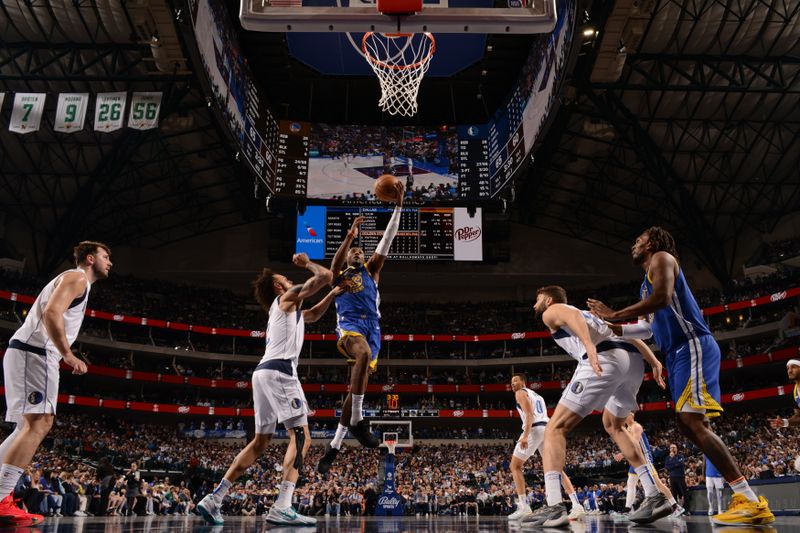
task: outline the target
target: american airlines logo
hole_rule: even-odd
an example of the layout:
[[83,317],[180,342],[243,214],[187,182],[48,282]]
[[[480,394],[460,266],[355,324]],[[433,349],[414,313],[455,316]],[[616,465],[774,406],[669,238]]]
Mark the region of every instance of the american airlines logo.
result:
[[480,228],[467,226],[467,227],[457,229],[455,233],[456,239],[459,241],[470,242],[475,240],[480,237],[482,232]]
[[742,401],[745,397],[746,396],[742,393],[737,393],[732,396],[732,401],[737,402]]
[[787,296],[787,292],[785,291],[780,291],[782,292],[775,293],[770,296],[771,303],[772,302],[774,302],[782,300],[786,298]]

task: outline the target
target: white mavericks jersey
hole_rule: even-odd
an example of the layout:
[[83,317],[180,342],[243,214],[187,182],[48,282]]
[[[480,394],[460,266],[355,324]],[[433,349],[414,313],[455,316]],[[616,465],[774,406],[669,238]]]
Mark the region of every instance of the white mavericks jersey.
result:
[[[38,295],[23,324],[12,336],[12,340],[16,340],[38,348],[43,348],[50,354],[62,357],[46,330],[43,319],[43,313],[58,283],[67,272],[79,272],[85,276],[85,271],[76,268],[61,273],[47,284]],[[77,337],[84,319],[91,285],[86,277],[86,288],[84,293],[71,302],[64,314],[64,326],[68,344],[72,345]]]
[[[579,338],[566,325],[551,333],[551,334],[556,343],[572,357],[581,363],[586,352],[585,346]],[[605,322],[589,312],[584,310],[580,310],[572,306],[568,306],[579,311],[586,321],[589,331],[591,341],[596,345],[605,340],[622,340],[615,336],[613,332]]]
[[549,419],[545,402],[543,398],[532,390],[527,388],[521,389],[526,392],[532,405],[533,413],[533,420],[529,422],[526,418],[526,414],[517,402],[516,407],[522,421],[522,427],[523,431],[530,425],[540,422],[547,422]]
[[260,362],[263,363],[272,360],[291,360],[293,366],[296,370],[304,338],[304,321],[302,312],[299,308],[295,311],[286,313],[280,309],[280,297],[276,297],[270,308],[266,336],[266,344],[265,353]]

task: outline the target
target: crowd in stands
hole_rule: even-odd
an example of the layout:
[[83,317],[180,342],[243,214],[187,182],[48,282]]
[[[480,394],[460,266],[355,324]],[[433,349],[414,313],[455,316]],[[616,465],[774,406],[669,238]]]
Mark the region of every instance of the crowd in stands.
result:
[[776,241],[763,244],[756,253],[746,264],[750,266],[765,265],[773,265],[795,257],[800,256],[800,238],[789,239]]
[[[45,444],[17,486],[16,493],[29,507],[51,514],[78,515],[85,513],[190,514],[196,502],[211,490],[241,447],[241,442],[228,444],[186,437],[179,428],[83,414],[61,413]],[[425,444],[418,433],[414,452],[399,452],[397,460],[397,491],[405,497],[408,513],[457,514],[476,510],[481,514],[507,514],[512,510],[513,492],[508,468],[515,435],[505,435],[508,444]],[[379,451],[346,446],[341,458],[324,478],[314,468],[323,451],[322,447],[314,444],[303,468],[303,482],[295,493],[294,504],[300,512],[315,515],[372,513],[379,488],[378,471]],[[796,429],[772,430],[766,421],[773,413],[731,414],[714,423],[717,433],[726,441],[748,477],[759,479],[794,475],[793,462],[800,449]],[[585,494],[595,491],[601,510],[616,509],[627,464],[615,460],[617,451],[608,437],[600,432],[578,433],[568,439],[568,472]],[[271,446],[227,496],[222,510],[227,514],[264,514],[276,497],[284,444],[279,442]],[[702,456],[674,431],[672,420],[664,419],[645,424],[654,452],[656,464],[660,469],[670,444],[676,444],[686,460],[687,486],[704,485]],[[541,461],[538,455],[528,462],[529,498],[535,504],[543,500]],[[142,476],[138,480],[131,475],[131,463],[137,463]]]

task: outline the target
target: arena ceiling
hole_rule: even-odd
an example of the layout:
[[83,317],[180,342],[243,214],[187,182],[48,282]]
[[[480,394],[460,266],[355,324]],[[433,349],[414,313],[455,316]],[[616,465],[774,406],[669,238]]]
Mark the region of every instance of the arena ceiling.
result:
[[[765,234],[800,204],[800,101],[800,3],[787,1],[651,0],[639,3],[641,14],[625,1],[595,0],[587,9],[586,24],[600,30],[598,37],[587,37],[563,93],[561,106],[537,155],[533,169],[516,184],[516,220],[624,252],[639,229],[658,222],[676,231],[679,238],[721,281],[730,277],[740,236],[752,230]],[[135,5],[114,0],[47,1],[12,0],[0,3],[0,91],[49,92],[44,120],[52,120],[57,93],[150,90],[164,91],[161,128],[142,132],[126,129],[108,135],[86,130],[68,135],[54,133],[49,123],[33,136],[8,133],[9,104],[4,105],[0,133],[0,207],[3,213],[29,229],[36,270],[49,273],[61,263],[73,241],[88,235],[111,242],[153,248],[192,236],[266,217],[262,200],[255,200],[253,177],[235,160],[236,148],[205,96],[187,50],[188,28],[179,0],[157,0]],[[375,79],[326,78],[290,57],[282,35],[248,34],[241,35],[253,69],[266,74],[268,94],[275,116],[367,124],[380,120],[369,103],[378,98]],[[427,79],[422,97],[445,103],[418,117],[431,123],[484,122],[504,97],[527,53],[526,37],[490,37],[491,53],[453,78]],[[618,77],[613,72],[623,44],[627,55]],[[634,19],[633,29],[619,22]]]

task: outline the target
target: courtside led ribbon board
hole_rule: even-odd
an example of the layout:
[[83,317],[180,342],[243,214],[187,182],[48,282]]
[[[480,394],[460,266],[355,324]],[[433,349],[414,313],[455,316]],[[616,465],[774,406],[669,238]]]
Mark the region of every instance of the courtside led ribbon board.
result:
[[102,132],[111,132],[116,131],[122,128],[125,107],[127,96],[127,92],[116,92],[112,93],[101,93],[97,94],[94,120],[94,130]]
[[40,126],[46,94],[44,93],[17,93],[16,92],[9,127],[9,131],[22,134],[38,131]]
[[82,130],[84,126],[86,113],[88,107],[89,97],[88,93],[61,93],[59,97],[55,120],[53,130],[64,133],[70,133]]
[[158,125],[158,120],[162,96],[162,92],[133,92],[129,114],[128,127],[133,129],[144,130],[156,128]]

